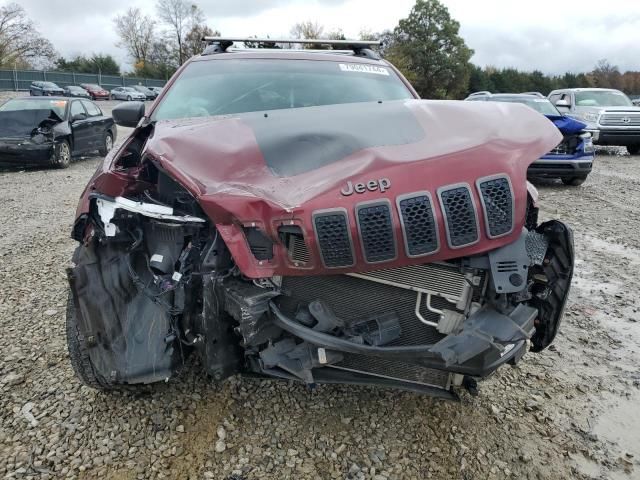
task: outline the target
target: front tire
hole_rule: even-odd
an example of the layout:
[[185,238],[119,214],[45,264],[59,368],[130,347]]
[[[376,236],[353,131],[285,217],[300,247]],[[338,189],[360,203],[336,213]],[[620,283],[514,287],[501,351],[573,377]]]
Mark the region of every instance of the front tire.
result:
[[91,338],[86,338],[80,333],[77,314],[75,305],[71,291],[69,291],[67,303],[66,316],[66,328],[67,346],[71,365],[76,376],[84,385],[98,390],[107,391],[117,391],[144,392],[147,385],[127,385],[113,384],[108,380],[97,374],[89,354]]
[[633,145],[629,145],[626,147],[629,154],[632,155],[638,155],[640,152],[640,144],[637,144]]
[[113,138],[111,133],[107,132],[105,136],[103,141],[103,145],[98,151],[100,156],[105,157],[108,153],[113,147]]
[[66,140],[62,140],[55,148],[53,163],[58,168],[66,168],[70,165],[71,161],[71,150],[69,142]]
[[131,96],[127,96],[127,101],[131,101],[132,99],[132,97]]
[[109,385],[101,381],[96,374],[88,352],[88,348],[87,339],[79,332],[78,321],[74,301],[71,292],[69,292],[67,303],[66,318],[66,331],[68,351],[71,365],[77,377],[84,385],[101,390],[106,390],[111,389]]
[[588,176],[581,176],[579,177],[567,177],[561,178],[561,179],[563,183],[564,184],[568,186],[579,186],[583,184],[586,180]]

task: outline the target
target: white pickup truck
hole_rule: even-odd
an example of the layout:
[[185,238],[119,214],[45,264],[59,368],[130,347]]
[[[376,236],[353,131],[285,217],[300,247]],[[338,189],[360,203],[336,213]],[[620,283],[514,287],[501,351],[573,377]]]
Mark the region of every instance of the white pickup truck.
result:
[[587,124],[587,129],[592,135],[593,143],[599,145],[624,145],[632,156],[640,153],[640,107],[634,106],[631,100],[622,92],[614,89],[592,88],[573,88],[552,91],[548,97],[561,113],[575,118]]

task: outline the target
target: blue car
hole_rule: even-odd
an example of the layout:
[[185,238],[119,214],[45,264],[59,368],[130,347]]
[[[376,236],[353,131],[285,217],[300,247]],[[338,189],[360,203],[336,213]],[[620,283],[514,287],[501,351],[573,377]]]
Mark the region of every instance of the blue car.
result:
[[486,101],[520,103],[527,105],[544,115],[555,124],[564,137],[561,143],[552,150],[530,165],[527,173],[529,178],[560,178],[564,184],[574,186],[582,185],[591,171],[595,155],[595,150],[590,133],[585,131],[586,125],[568,116],[563,116],[547,98],[537,92],[521,94],[492,94],[488,92],[479,92],[471,95],[464,100],[469,101]]

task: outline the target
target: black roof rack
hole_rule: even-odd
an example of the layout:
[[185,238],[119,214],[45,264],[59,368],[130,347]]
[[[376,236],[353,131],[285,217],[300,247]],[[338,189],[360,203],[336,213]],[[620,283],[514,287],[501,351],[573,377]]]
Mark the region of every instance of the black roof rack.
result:
[[[278,44],[286,44],[293,45],[297,44],[308,45],[326,45],[331,46],[332,50],[341,50],[352,51],[355,55],[378,60],[381,59],[379,55],[370,48],[381,45],[381,41],[345,40],[311,39],[282,39],[239,37],[212,37],[206,36],[201,39],[208,45],[201,54],[204,55],[227,52],[229,48],[236,42],[254,45],[259,45],[263,48],[272,48],[276,49]],[[330,52],[330,50],[306,50],[313,52]]]

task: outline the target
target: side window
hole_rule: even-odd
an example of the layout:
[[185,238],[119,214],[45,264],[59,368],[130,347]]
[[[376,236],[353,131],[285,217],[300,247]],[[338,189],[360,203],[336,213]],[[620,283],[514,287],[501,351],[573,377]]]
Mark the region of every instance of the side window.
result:
[[566,93],[562,95],[561,99],[567,101],[570,106],[574,105],[573,104],[572,99],[572,97],[570,93]]
[[554,104],[561,98],[562,94],[558,93],[556,94],[554,94],[549,97],[550,102]]
[[100,109],[93,103],[89,101],[83,100],[81,101],[85,108],[89,116],[93,117],[94,116],[98,116],[102,115],[102,113]]
[[71,105],[70,115],[72,117],[79,114],[86,114],[85,110],[80,101],[73,101]]

